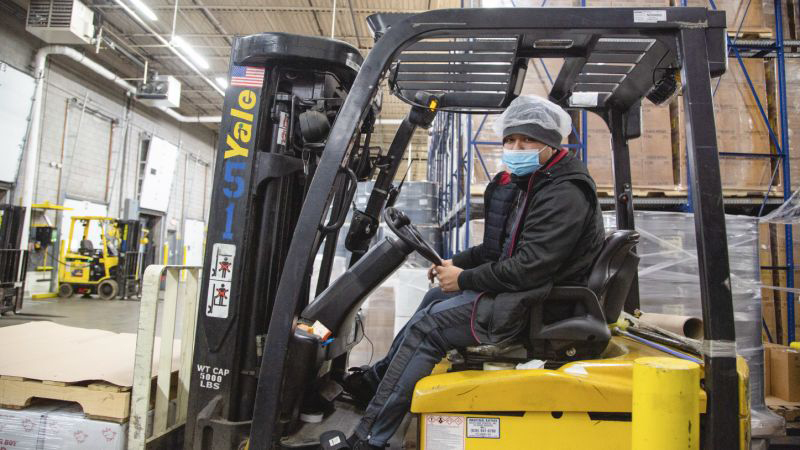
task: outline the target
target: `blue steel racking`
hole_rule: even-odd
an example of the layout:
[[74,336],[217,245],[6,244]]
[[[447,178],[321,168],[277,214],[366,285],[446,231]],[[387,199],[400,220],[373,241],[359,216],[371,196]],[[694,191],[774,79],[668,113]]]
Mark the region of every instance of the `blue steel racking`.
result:
[[[476,155],[487,180],[492,178],[477,145],[503,145],[499,142],[480,141],[479,136],[489,116],[484,115],[474,134],[472,117],[453,113],[447,113],[437,117],[432,129],[428,156],[429,160],[428,179],[436,181],[439,186],[438,218],[442,228],[443,256],[448,257],[469,246],[470,239],[471,199],[470,190],[474,159]],[[740,40],[739,35],[749,10],[749,0],[734,38],[728,38],[729,56],[737,59],[769,133],[770,139],[776,150],[774,154],[747,152],[720,152],[721,157],[734,158],[768,158],[781,161],[775,167],[759,211],[761,216],[768,199],[779,168],[782,173],[783,195],[784,202],[792,195],[791,183],[785,62],[785,42],[783,34],[783,16],[781,0],[774,0],[775,40]],[[746,58],[774,58],[776,62],[778,112],[780,139],[775,133],[743,61]],[[787,272],[787,336],[790,343],[795,340],[794,301],[794,270],[792,225],[785,225],[785,266],[776,267]],[[579,149],[583,162],[588,163],[588,135],[586,110],[580,113],[580,133],[573,127],[578,143],[567,147]],[[687,197],[682,209],[688,212],[693,212],[692,205],[690,179],[687,172]],[[552,86],[552,78],[544,62],[540,59],[544,71]],[[716,11],[717,6],[714,0],[709,0],[709,6]],[[687,6],[687,0],[680,0],[680,6]],[[540,7],[545,7],[548,0],[543,0]],[[581,0],[581,6],[586,6],[586,0]],[[799,45],[792,40],[791,45]],[[517,5],[511,0],[512,7]]]

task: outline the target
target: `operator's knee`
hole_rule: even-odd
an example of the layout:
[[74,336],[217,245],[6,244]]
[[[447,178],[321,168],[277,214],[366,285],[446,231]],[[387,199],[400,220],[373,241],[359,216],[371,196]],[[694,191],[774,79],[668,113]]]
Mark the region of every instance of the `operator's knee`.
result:
[[436,287],[432,288],[426,293],[417,309],[417,313],[418,312],[427,308],[433,303],[445,297],[445,295],[440,287]]
[[434,313],[431,313],[430,308],[418,310],[410,320],[407,329],[409,333],[413,333],[417,338],[420,345],[427,345],[437,350],[437,353],[441,353],[440,357],[444,355],[449,349],[446,340],[442,338],[440,331],[440,326]]

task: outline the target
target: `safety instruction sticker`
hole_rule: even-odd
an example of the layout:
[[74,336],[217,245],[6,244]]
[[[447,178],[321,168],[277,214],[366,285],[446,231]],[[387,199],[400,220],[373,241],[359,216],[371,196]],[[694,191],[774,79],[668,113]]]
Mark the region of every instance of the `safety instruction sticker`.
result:
[[348,58],[348,59],[345,60],[345,64],[349,67],[355,71],[359,71],[361,66],[356,62]]
[[465,424],[465,418],[458,416],[436,415],[430,415],[425,418],[425,449],[448,450],[464,450],[465,446],[465,438],[464,434]]
[[665,22],[667,18],[666,10],[634,10],[634,23],[652,23]]
[[471,417],[467,419],[467,438],[479,438],[500,439],[500,418],[475,418]]
[[229,313],[232,275],[236,250],[236,246],[232,244],[216,243],[213,246],[209,284],[206,308],[206,313],[207,317],[227,318]]
[[276,141],[277,144],[285,146],[287,144],[288,126],[288,113],[281,111],[279,114],[278,126],[279,125]]
[[571,106],[578,107],[597,107],[599,98],[598,92],[572,92],[569,102]]

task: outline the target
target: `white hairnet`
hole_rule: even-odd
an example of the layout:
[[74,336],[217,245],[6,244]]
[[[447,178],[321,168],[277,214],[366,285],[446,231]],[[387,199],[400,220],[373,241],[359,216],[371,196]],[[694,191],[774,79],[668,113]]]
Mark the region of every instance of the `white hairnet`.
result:
[[556,104],[542,97],[530,95],[518,96],[511,102],[504,112],[497,117],[492,125],[493,129],[498,136],[503,137],[505,129],[531,124],[537,125],[543,128],[558,133],[562,140],[570,134],[572,123],[570,115]]

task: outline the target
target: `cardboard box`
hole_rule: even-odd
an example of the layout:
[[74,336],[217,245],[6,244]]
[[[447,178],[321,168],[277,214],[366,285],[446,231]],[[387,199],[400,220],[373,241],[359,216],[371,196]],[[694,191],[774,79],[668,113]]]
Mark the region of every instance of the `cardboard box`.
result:
[[772,395],[771,390],[771,349],[774,347],[782,347],[778,345],[766,342],[763,344],[764,348],[764,393],[765,397]]
[[800,402],[800,350],[793,349],[781,346],[773,346],[769,349],[770,361],[770,383],[771,395],[790,402]]
[[43,401],[22,410],[0,409],[0,448],[13,450],[30,449],[106,449],[125,450],[128,425],[111,422],[87,419],[77,404],[52,401]]

